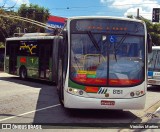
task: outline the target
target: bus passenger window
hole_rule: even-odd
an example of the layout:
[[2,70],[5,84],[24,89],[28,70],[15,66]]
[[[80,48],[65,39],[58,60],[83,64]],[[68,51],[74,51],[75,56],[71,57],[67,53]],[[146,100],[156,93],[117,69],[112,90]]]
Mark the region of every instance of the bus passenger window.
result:
[[160,51],[158,51],[156,64],[155,67],[156,69],[160,69]]

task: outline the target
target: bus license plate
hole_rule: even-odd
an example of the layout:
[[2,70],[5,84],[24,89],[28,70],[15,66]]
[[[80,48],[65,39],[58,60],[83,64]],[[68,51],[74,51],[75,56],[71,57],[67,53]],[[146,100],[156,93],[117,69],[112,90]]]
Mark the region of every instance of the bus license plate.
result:
[[101,105],[115,105],[115,101],[113,101],[101,100]]

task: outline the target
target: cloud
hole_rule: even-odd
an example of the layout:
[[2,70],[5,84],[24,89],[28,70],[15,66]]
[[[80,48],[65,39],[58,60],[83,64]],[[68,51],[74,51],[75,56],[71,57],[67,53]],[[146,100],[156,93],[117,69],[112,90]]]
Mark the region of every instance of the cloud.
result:
[[28,5],[30,3],[29,0],[11,0],[12,2],[18,4],[16,5],[27,4]]
[[129,15],[137,16],[137,9],[139,9],[140,16],[144,16],[143,17],[151,20],[152,16],[152,11],[150,11],[150,12],[145,10],[141,7],[137,8],[136,7],[134,8],[129,8],[124,14],[125,18],[126,17]]
[[113,2],[115,0],[100,0],[101,3]]
[[160,8],[160,5],[159,5],[157,0],[122,0],[124,1],[120,0],[100,0],[100,2],[104,5],[105,5],[110,8],[119,10],[124,12],[124,16],[131,15],[132,15],[136,16],[137,14],[137,10],[139,7],[139,11],[140,15],[148,19],[151,19],[152,17],[152,12],[153,8]]
[[20,6],[21,4],[25,4],[29,5],[30,3],[30,1],[28,0],[0,0],[0,6],[9,7],[11,7],[15,5],[16,6]]

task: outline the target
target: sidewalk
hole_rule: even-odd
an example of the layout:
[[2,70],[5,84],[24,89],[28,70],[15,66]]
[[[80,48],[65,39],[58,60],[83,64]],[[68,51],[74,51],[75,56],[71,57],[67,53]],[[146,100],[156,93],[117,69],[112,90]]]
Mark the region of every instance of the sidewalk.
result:
[[159,123],[159,128],[160,126],[160,106],[152,115],[150,121],[149,119],[147,123]]
[[[143,119],[142,118],[142,122],[138,123],[135,123],[135,126],[137,126],[137,128],[129,129],[118,129],[117,132],[159,132],[160,130],[160,105],[157,110],[154,112],[149,114],[152,116],[146,118],[149,120]],[[138,126],[142,126],[143,127],[138,127]],[[134,125],[133,123],[132,125]]]
[[148,124],[148,128],[149,126],[150,128],[144,130],[140,130],[140,131],[151,132],[159,132],[160,130],[160,106],[152,115],[150,119],[148,120],[146,124]]
[[0,77],[15,77],[15,75],[13,75],[3,72],[5,71],[0,71]]

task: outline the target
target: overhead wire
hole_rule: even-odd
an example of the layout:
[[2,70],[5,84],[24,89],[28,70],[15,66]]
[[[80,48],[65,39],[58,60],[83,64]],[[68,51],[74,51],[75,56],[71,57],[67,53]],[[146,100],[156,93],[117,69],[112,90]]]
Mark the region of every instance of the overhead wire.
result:
[[[61,7],[57,8],[58,7],[48,9],[50,10],[54,10],[52,9],[59,10],[67,10],[72,9],[76,9],[80,8],[78,9],[90,8],[94,8],[98,7],[96,8],[102,7],[106,7],[107,3],[106,5],[96,6],[95,5],[91,6],[78,6],[68,7],[70,6],[65,7]],[[116,6],[121,6],[130,5],[134,6],[139,5],[143,5],[148,4],[146,5],[151,4],[155,4],[160,5],[159,3],[154,3],[156,2],[152,3],[148,3],[134,4],[122,4],[110,5],[111,7]]]
[[8,0],[5,0],[4,4],[1,6],[0,7],[0,8],[8,10],[6,9],[10,9],[15,8],[15,7],[17,4],[18,0],[16,0],[16,3],[15,1],[14,5],[7,7],[5,7],[5,3],[6,4]]
[[[64,7],[59,7],[61,8],[54,7],[56,8],[51,8],[48,10],[52,11],[50,10],[55,10],[64,11],[64,10],[68,12],[73,12],[71,11],[78,12],[88,12],[88,10],[91,11],[87,8],[93,8],[106,7],[106,5],[97,6],[93,5],[94,6],[76,6],[68,7],[70,6]],[[153,4],[154,5],[155,4],[160,5],[159,3],[155,2],[152,3],[150,2],[147,3],[143,3],[135,4],[122,4],[110,5],[111,7],[120,6],[127,6],[128,5],[129,6],[130,5],[134,7],[137,6],[144,5],[142,6],[147,5]],[[116,13],[121,14],[121,12],[117,11],[107,11],[107,13]],[[150,15],[153,13],[151,12],[146,13],[148,12],[144,13],[146,12],[144,12],[139,13],[142,14],[148,15],[146,14]],[[126,12],[129,13],[137,13],[135,12]]]
[[[87,12],[88,10],[88,8],[93,8],[106,7],[107,3],[106,5],[95,6],[97,5],[85,6],[71,6],[70,8],[67,0],[67,7],[60,7],[50,8],[49,11],[54,10],[64,11],[65,10],[66,12],[66,9],[69,13],[70,11],[79,12]],[[134,4],[124,4],[110,5],[111,7],[116,6],[124,6],[127,5],[125,6],[130,5],[135,6],[149,4],[155,4],[160,5],[159,3],[153,2],[154,3],[149,2],[148,3],[144,3]],[[3,4],[3,8],[9,8],[7,9],[17,8],[19,7],[16,7],[17,1],[19,0],[17,0],[14,5],[10,7],[5,7],[4,5],[6,4]],[[120,15],[120,12],[118,11],[108,11],[108,13],[119,13]],[[141,14],[152,14],[150,13],[142,13],[141,11]],[[136,13],[134,12],[127,12],[130,13]],[[6,0],[4,3],[5,3],[8,1]],[[84,10],[85,9],[87,10]]]
[[[102,7],[106,7],[107,3],[106,5],[96,6],[97,5],[86,6],[73,6],[69,7],[68,5],[69,5],[67,0],[67,7],[56,7],[48,9],[50,10],[64,10],[79,9],[83,9],[87,8],[85,9],[92,8],[97,8]],[[155,2],[152,3],[148,2],[150,3],[146,3],[134,4],[122,4],[110,5],[111,7],[116,6],[124,6],[127,5],[125,6],[130,5],[134,6],[138,5],[153,4],[155,4],[160,5],[160,4]],[[5,3],[3,6],[3,8],[17,8],[19,7],[15,7],[17,3],[18,0],[17,0],[13,6],[9,7],[4,7]],[[4,2],[6,3],[7,0]]]
[[4,3],[0,8],[3,8],[5,5],[7,1],[8,0],[5,0]]

